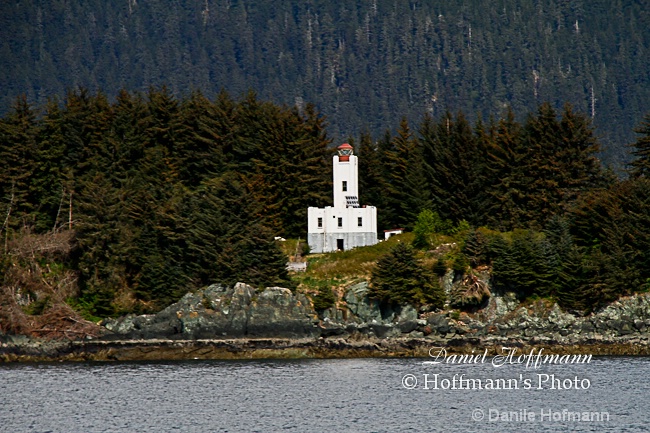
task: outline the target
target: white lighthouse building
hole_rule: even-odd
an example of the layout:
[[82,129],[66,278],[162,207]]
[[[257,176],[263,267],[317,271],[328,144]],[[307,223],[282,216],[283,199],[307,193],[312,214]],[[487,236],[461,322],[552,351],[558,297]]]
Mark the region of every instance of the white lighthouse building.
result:
[[312,252],[318,253],[349,249],[362,246],[373,245],[377,243],[377,209],[373,206],[360,206],[358,196],[358,159],[353,153],[353,147],[346,143],[338,147],[338,154],[333,157],[333,206],[324,208],[308,207],[308,243]]

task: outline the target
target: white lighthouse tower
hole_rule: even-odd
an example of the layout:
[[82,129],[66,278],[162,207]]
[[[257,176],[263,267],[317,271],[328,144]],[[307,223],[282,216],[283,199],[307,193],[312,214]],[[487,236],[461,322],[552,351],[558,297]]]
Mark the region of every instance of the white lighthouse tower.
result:
[[308,243],[312,252],[317,253],[345,250],[361,246],[373,245],[377,243],[377,209],[373,206],[360,206],[358,196],[358,159],[353,153],[353,147],[346,143],[338,147],[338,154],[333,157],[333,206],[324,208],[308,207]]

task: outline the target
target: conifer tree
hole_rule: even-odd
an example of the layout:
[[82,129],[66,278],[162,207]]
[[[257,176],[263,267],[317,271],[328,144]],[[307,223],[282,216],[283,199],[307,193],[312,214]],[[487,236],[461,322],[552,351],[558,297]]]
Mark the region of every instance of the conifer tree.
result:
[[359,179],[360,203],[375,206],[379,209],[383,209],[385,201],[385,185],[386,180],[383,166],[384,162],[381,152],[376,142],[373,142],[369,132],[363,132],[360,137],[358,149],[354,149],[359,158]]
[[588,120],[582,115],[575,114],[570,105],[566,105],[559,122],[555,110],[547,103],[540,105],[536,116],[529,116],[524,128],[524,143],[527,153],[520,166],[522,188],[524,192],[522,222],[535,226],[541,226],[554,215],[564,210],[584,192],[592,188],[603,186],[605,180],[598,160],[595,155],[599,148]]
[[607,180],[597,155],[602,150],[594,134],[590,119],[583,114],[575,112],[570,104],[565,104],[560,119],[560,142],[557,156],[561,162],[562,167],[559,178],[559,185],[561,196],[562,208],[565,209],[576,200],[579,195],[589,190],[606,186]]
[[[31,181],[37,161],[36,126],[36,117],[25,96],[16,99],[11,112],[4,118],[0,120],[0,209],[1,215],[0,229],[6,230],[13,225],[11,221],[16,221],[19,226],[21,217],[25,217],[34,210],[34,204],[30,196],[31,188]],[[10,218],[15,215],[15,220]]]
[[104,146],[104,136],[109,129],[113,118],[112,108],[104,94],[100,93],[93,95],[85,88],[81,88],[74,92],[68,92],[61,118],[61,138],[65,144],[65,151],[62,163],[64,167],[72,171],[75,177],[83,177],[88,173],[97,170],[104,171],[109,169],[111,157]]
[[38,204],[39,211],[34,222],[34,229],[40,233],[51,230],[56,230],[63,227],[68,218],[65,217],[65,210],[69,210],[69,206],[71,199],[71,191],[66,189],[64,171],[61,163],[65,153],[65,144],[61,135],[61,110],[56,101],[49,101],[44,109],[45,113],[40,123],[36,140],[37,148],[37,160],[35,168],[39,174],[31,177],[31,184],[32,196]]
[[268,113],[268,123],[259,133],[260,139],[258,156],[253,159],[255,170],[249,189],[263,206],[261,213],[264,225],[275,230],[277,234],[285,236],[304,236],[307,207],[312,206],[322,206],[330,201],[329,197],[331,173],[331,165],[329,143],[320,119],[313,106],[308,106],[303,117],[295,110],[282,111],[277,109]]
[[642,177],[650,178],[650,114],[647,114],[639,126],[635,131],[638,135],[637,140],[630,146],[634,148],[631,153],[635,158],[630,164],[629,172],[631,177]]
[[158,90],[154,88],[149,88],[147,105],[149,114],[146,127],[147,133],[145,153],[145,159],[151,158],[153,163],[149,166],[145,172],[150,178],[150,180],[157,179],[161,181],[181,180],[181,156],[187,143],[187,129],[183,122],[180,104],[165,86]]
[[558,158],[560,130],[557,114],[550,104],[545,103],[539,106],[536,116],[530,115],[524,126],[524,145],[527,151],[520,170],[524,193],[523,202],[524,212],[521,223],[530,223],[540,225],[558,211],[561,198],[559,188],[559,184],[562,167]]
[[424,166],[429,184],[432,189],[432,196],[433,206],[443,219],[449,219],[455,222],[465,219],[476,220],[480,203],[479,196],[482,165],[481,158],[473,132],[468,122],[462,113],[458,113],[457,118],[453,119],[451,114],[447,112],[437,124],[433,124],[430,118],[425,118],[420,128],[420,133],[423,146],[423,158],[425,162]]
[[412,303],[419,304],[428,303],[439,309],[444,305],[445,296],[434,275],[427,273],[417,260],[411,247],[405,244],[401,243],[391,249],[389,253],[379,259],[372,275],[372,284],[369,295],[385,303],[394,304]]
[[[196,234],[189,238],[191,249],[197,253],[204,249],[213,249],[209,254],[195,255],[209,273],[203,277],[208,279],[212,278],[230,285],[240,281],[259,286],[275,286],[292,287],[286,268],[287,259],[281,252],[273,239],[273,233],[261,224],[258,209],[259,205],[242,184],[242,176],[234,173],[227,173],[220,178],[210,181],[205,185],[201,196],[211,204],[209,207],[200,202],[196,205],[204,210],[192,214],[193,223],[187,225],[192,228],[195,224],[205,227],[202,231],[216,233],[206,239],[214,239],[208,243],[201,235],[201,231],[194,230]],[[210,212],[212,216],[206,215],[206,219],[202,221],[202,214]]]
[[480,231],[474,229],[470,229],[466,236],[464,244],[461,252],[466,255],[470,262],[470,265],[474,267],[487,263],[487,240]]
[[223,150],[224,146],[224,136],[229,133],[221,130],[221,121],[216,106],[199,92],[194,92],[188,99],[184,100],[180,109],[183,125],[182,132],[184,136],[181,141],[183,145],[178,151],[179,174],[184,183],[192,187],[196,187],[204,180],[223,172],[225,166]]
[[[384,154],[387,179],[385,192],[386,198],[385,204],[387,208],[383,211],[389,215],[388,219],[393,226],[400,227],[411,227],[422,205],[426,205],[414,189],[420,183],[420,179],[409,182],[411,176],[421,177],[423,172],[417,168],[418,160],[415,140],[406,119],[403,117],[396,136],[391,139],[390,146]],[[405,215],[405,209],[410,207],[415,205],[415,209],[409,210],[409,214]]]
[[121,186],[128,179],[137,175],[147,146],[147,129],[150,122],[149,114],[147,105],[140,94],[131,94],[123,89],[118,95],[113,106],[114,117],[106,141],[112,155],[112,165],[109,171],[115,187]]
[[402,217],[403,224],[399,224],[408,229],[412,229],[420,212],[433,207],[433,203],[429,186],[426,180],[423,156],[422,147],[417,140],[416,145],[408,156],[408,170],[407,175],[404,180],[403,191],[403,197],[400,203],[400,214]]
[[493,228],[501,230],[510,230],[517,226],[522,217],[524,189],[521,183],[526,173],[521,173],[519,168],[525,156],[521,142],[521,125],[515,121],[513,110],[508,109],[506,116],[498,121],[493,138],[485,141],[487,146],[486,167],[488,180],[486,182],[485,223]]

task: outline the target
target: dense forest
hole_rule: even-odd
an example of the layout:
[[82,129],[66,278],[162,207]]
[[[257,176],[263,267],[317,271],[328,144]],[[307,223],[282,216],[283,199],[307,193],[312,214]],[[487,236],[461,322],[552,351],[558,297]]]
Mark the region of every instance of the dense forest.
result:
[[[37,288],[65,286],[69,304],[96,317],[162,308],[189,290],[215,281],[229,285],[241,280],[257,286],[296,287],[285,268],[286,257],[273,237],[305,237],[307,207],[330,205],[332,147],[321,116],[310,103],[302,110],[259,100],[253,92],[238,101],[223,91],[212,101],[198,92],[179,100],[165,87],[143,93],[122,91],[113,103],[102,93],[71,92],[61,104],[53,101],[42,107],[32,107],[24,97],[18,97],[9,113],[0,120],[0,214],[2,218],[0,268],[4,301],[36,296]],[[433,248],[432,233],[455,235],[462,249],[432,269],[419,270],[413,249],[400,250],[378,262],[377,296],[390,301],[443,302],[433,276],[450,267],[461,273],[483,265],[491,266],[495,287],[516,292],[523,298],[537,296],[557,299],[563,307],[586,312],[620,296],[650,289],[650,115],[638,126],[628,175],[623,181],[604,168],[597,157],[600,148],[588,115],[574,111],[568,103],[560,112],[544,102],[520,124],[511,110],[502,118],[470,123],[462,113],[446,113],[437,119],[427,115],[414,127],[404,117],[396,131],[376,138],[364,133],[354,141],[359,156],[361,203],[378,206],[379,230],[401,226],[415,232],[415,249]],[[394,278],[396,268],[404,270],[396,292],[391,282],[381,283],[382,267],[390,267],[383,277]]]
[[102,94],[92,95],[85,91],[70,94],[62,106],[50,103],[38,117],[23,97],[17,100],[11,112],[0,121],[0,210],[4,219],[0,231],[4,242],[0,272],[8,281],[16,278],[11,274],[21,256],[21,239],[37,234],[74,231],[72,252],[65,256],[66,266],[79,276],[81,296],[78,300],[100,317],[135,308],[161,308],[190,289],[216,280],[229,285],[241,280],[257,286],[292,286],[285,268],[286,259],[274,241],[274,236],[304,233],[308,206],[322,206],[330,200],[331,152],[321,119],[309,104],[303,112],[260,101],[252,93],[238,103],[222,92],[213,103],[198,93],[178,102],[166,89],[152,90],[145,95],[121,92],[113,104]]
[[[362,199],[378,206],[379,227],[405,227],[415,232],[414,246],[425,249],[437,246],[430,241],[432,233],[461,235],[462,251],[448,264],[458,272],[484,265],[491,266],[494,288],[513,291],[523,298],[535,296],[555,299],[565,308],[583,312],[590,311],[621,296],[650,289],[650,142],[650,115],[636,130],[638,137],[632,148],[633,160],[626,180],[621,180],[603,167],[597,157],[599,146],[587,115],[576,113],[569,104],[558,114],[549,103],[543,103],[520,124],[511,111],[502,119],[470,124],[461,111],[456,115],[447,113],[437,120],[428,116],[413,130],[404,119],[395,135],[388,134],[374,142],[367,134],[361,137],[359,146]],[[401,250],[402,262],[397,266],[394,259],[385,275],[377,274],[378,297],[399,300],[406,296],[416,300],[428,292],[402,293],[409,287],[423,287],[414,279],[412,270],[406,271],[398,282],[386,283],[384,279],[393,280],[396,269],[414,259]]]
[[63,99],[68,89],[84,88],[105,93],[112,104],[122,88],[144,92],[151,86],[168,85],[171,94],[182,99],[199,90],[213,100],[222,89],[239,98],[252,88],[262,99],[303,109],[309,100],[328,118],[330,136],[338,142],[366,130],[375,137],[387,127],[396,128],[402,116],[415,124],[425,112],[437,120],[447,112],[463,111],[471,122],[491,116],[502,117],[510,106],[520,122],[546,100],[558,111],[567,102],[591,118],[602,146],[602,160],[619,170],[627,160],[624,145],[635,140],[633,131],[650,107],[650,11],[644,2],[599,0],[501,0],[395,1],[375,0],[332,2],[322,0],[270,2],[234,0],[119,1],[94,0],[82,1],[0,1],[0,113],[8,113],[16,96],[25,93],[32,104],[44,105],[53,94]]

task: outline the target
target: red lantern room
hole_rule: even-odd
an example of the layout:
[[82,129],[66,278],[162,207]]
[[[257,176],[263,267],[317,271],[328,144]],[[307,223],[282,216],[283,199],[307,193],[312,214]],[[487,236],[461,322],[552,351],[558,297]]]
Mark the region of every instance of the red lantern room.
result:
[[349,161],[349,157],[353,154],[353,148],[350,144],[346,143],[344,143],[337,148],[339,157],[339,162],[345,162]]

